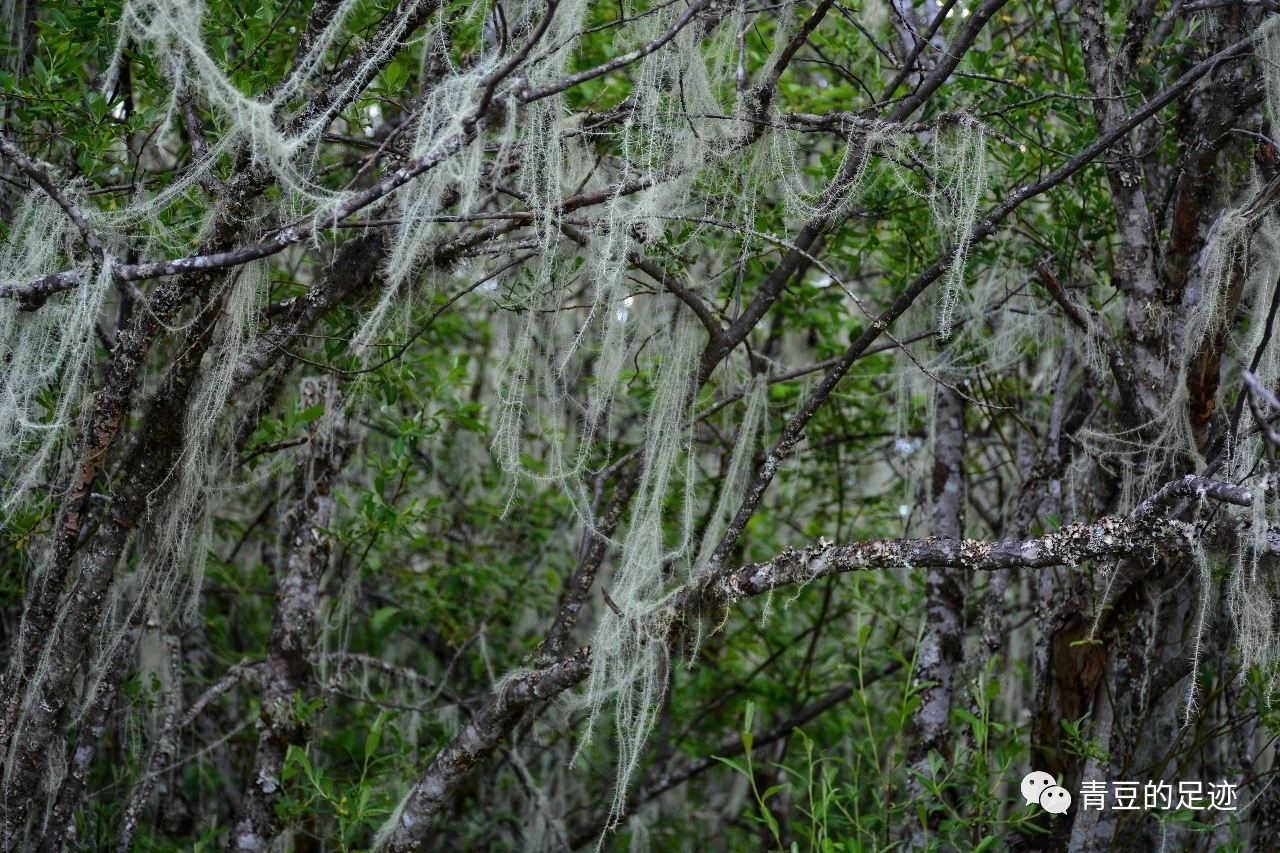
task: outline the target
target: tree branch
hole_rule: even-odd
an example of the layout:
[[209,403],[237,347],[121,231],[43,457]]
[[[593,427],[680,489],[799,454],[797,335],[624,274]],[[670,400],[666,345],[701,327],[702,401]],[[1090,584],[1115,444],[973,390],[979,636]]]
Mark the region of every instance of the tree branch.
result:
[[[930,754],[935,751],[945,756],[952,755],[954,741],[949,724],[953,702],[954,685],[964,657],[963,630],[965,592],[968,585],[966,573],[951,567],[930,567],[925,576],[925,610],[912,678],[920,700],[910,719],[915,736],[906,757],[913,774],[908,778],[908,796],[914,799],[925,796],[924,780],[931,777]],[[935,383],[934,462],[930,484],[933,536],[959,539],[963,535],[965,424],[965,400],[955,389],[940,381]],[[926,822],[912,826],[910,836],[912,849],[926,846],[928,832],[937,828]]]
[[431,821],[472,768],[493,751],[509,729],[530,705],[553,697],[582,681],[590,673],[589,648],[583,647],[562,660],[543,669],[509,678],[498,686],[490,700],[477,712],[459,735],[431,761],[424,774],[403,804],[384,848],[392,853],[410,853],[427,837]]
[[260,337],[235,366],[233,376],[236,385],[249,382],[274,364],[294,341],[311,330],[327,312],[354,292],[367,288],[375,278],[385,254],[384,239],[380,231],[371,230],[343,244],[333,261],[304,297],[293,301],[285,315]]
[[25,285],[0,285],[0,299],[12,299],[17,302],[20,310],[27,311],[37,310],[52,296],[60,292],[73,289],[84,283],[84,278],[78,270],[69,270],[44,276]]
[[1181,553],[1190,548],[1193,531],[1190,525],[1158,515],[1178,497],[1201,493],[1216,500],[1241,506],[1252,506],[1252,493],[1240,487],[1190,475],[1168,484],[1124,518],[1105,517],[1093,522],[1075,523],[1040,537],[1002,543],[934,537],[924,539],[876,540],[839,546],[820,543],[800,550],[790,550],[772,560],[737,569],[708,584],[699,595],[706,608],[718,609],[745,598],[784,586],[805,583],[831,575],[855,571],[897,568],[959,567],[988,571],[1013,568],[1042,568],[1076,564],[1088,560],[1146,556],[1151,558],[1170,553]]
[[255,758],[230,844],[231,850],[262,853],[268,848],[279,826],[275,805],[281,793],[282,774],[289,747],[305,744],[309,727],[306,713],[299,707],[319,690],[309,658],[320,597],[320,579],[328,563],[330,548],[327,533],[335,500],[332,490],[350,446],[336,390],[327,390],[313,380],[306,380],[301,394],[305,405],[326,405],[327,414],[310,425],[307,457],[296,471],[294,485],[297,505],[289,517],[287,539],[290,549],[284,563],[266,658],[262,671],[261,724]]
[[1130,364],[1110,333],[1101,327],[1095,315],[1081,307],[1067,292],[1046,259],[1041,258],[1036,261],[1036,269],[1041,282],[1069,319],[1089,337],[1106,354],[1110,368],[1119,390],[1118,406],[1133,429],[1141,428],[1150,418],[1138,393],[1138,382]]
[[779,80],[799,50],[813,33],[836,0],[822,0],[793,36],[769,68],[761,82],[748,95],[754,101],[750,107],[755,123],[752,129],[752,139],[759,138],[764,132],[769,111]]
[[657,38],[638,48],[601,65],[588,69],[541,88],[520,92],[517,97],[521,103],[528,103],[548,97],[633,63],[663,47],[677,35],[709,4],[711,0],[694,0],[673,26]]
[[104,262],[104,250],[78,206],[68,198],[60,188],[16,146],[0,134],[0,154],[11,160],[60,207],[78,230],[92,257],[94,273],[100,270]]

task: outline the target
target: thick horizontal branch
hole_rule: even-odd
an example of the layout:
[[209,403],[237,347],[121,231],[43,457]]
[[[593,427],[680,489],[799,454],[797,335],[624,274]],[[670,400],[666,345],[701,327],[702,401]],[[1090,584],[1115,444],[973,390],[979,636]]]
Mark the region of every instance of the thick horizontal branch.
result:
[[1180,14],[1187,14],[1219,8],[1238,6],[1249,7],[1258,7],[1274,12],[1280,12],[1280,0],[1197,0],[1199,1],[1184,5],[1178,10]]
[[941,538],[875,540],[839,545],[821,543],[801,549],[790,549],[769,561],[732,570],[703,594],[708,606],[722,606],[787,585],[802,584],[822,577],[854,571],[948,567],[988,570],[1015,568],[1041,568],[1078,563],[1084,560],[1155,551],[1167,552],[1186,539],[1190,528],[1186,524],[1160,519],[1132,526],[1123,519],[1108,517],[1095,522],[1073,524],[1046,536],[1007,543],[994,543],[982,540]]
[[717,579],[700,594],[704,606],[719,607],[784,586],[803,584],[822,577],[854,571],[904,568],[959,567],[989,571],[1014,568],[1041,568],[1076,564],[1088,560],[1143,556],[1156,557],[1188,550],[1197,536],[1190,524],[1160,516],[1178,498],[1199,494],[1223,502],[1244,506],[1252,505],[1252,493],[1240,487],[1190,475],[1163,487],[1126,517],[1105,517],[1093,522],[1075,523],[1040,537],[996,543],[978,540],[943,538],[876,540],[839,545],[822,542],[800,550],[790,549],[772,560],[736,569]]
[[1187,475],[1179,480],[1171,481],[1136,507],[1129,515],[1130,520],[1136,522],[1153,517],[1169,508],[1176,500],[1196,495],[1239,506],[1248,507],[1252,505],[1253,495],[1249,490],[1239,486],[1194,475]]
[[24,285],[0,285],[0,299],[12,299],[17,302],[20,309],[31,311],[40,308],[48,298],[60,292],[73,289],[81,285],[85,279],[78,270],[69,270],[48,275]]

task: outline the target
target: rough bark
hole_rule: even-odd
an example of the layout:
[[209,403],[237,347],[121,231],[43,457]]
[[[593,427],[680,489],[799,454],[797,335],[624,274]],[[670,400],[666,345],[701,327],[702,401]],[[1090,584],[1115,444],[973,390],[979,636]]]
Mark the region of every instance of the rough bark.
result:
[[[919,802],[924,792],[923,780],[933,777],[929,756],[935,752],[946,760],[954,756],[956,740],[950,726],[950,717],[963,659],[964,602],[967,579],[958,568],[937,566],[926,569],[924,623],[916,653],[913,681],[920,700],[912,718],[913,741],[908,757],[909,772],[908,797]],[[956,540],[963,539],[965,425],[965,401],[958,389],[939,380],[935,390],[934,461],[931,483],[933,535]],[[924,848],[931,826],[914,826],[911,837],[911,848]]]
[[[9,699],[12,717],[8,734],[16,740],[4,792],[4,835],[11,841],[30,817],[29,803],[35,795],[51,749],[61,749],[53,740],[66,721],[74,695],[74,684],[99,625],[99,621],[121,555],[131,535],[163,492],[182,450],[186,404],[203,355],[212,340],[214,328],[222,312],[222,297],[218,294],[203,306],[189,328],[182,354],[151,402],[131,458],[125,464],[132,474],[113,497],[81,563],[78,578],[65,598],[59,621],[44,639],[43,678],[26,683],[16,680],[17,673],[34,671],[36,659],[9,663],[15,678]],[[20,720],[17,712],[22,694],[33,696]]]
[[[0,683],[0,750],[9,746],[24,690],[46,646],[57,611],[66,600],[63,595],[86,524],[90,496],[124,430],[150,350],[196,293],[213,293],[223,280],[223,276],[196,275],[167,281],[147,299],[147,310],[134,312],[127,327],[119,331],[105,368],[103,382],[92,399],[90,420],[82,435],[79,459],[67,495],[60,503],[51,552],[46,568],[35,577],[24,608],[21,628]],[[241,186],[210,241],[209,247],[230,245],[256,194],[250,186]],[[165,415],[173,423],[181,421],[181,406],[192,377],[175,374],[181,400],[165,403],[158,398],[152,405],[168,406]],[[154,466],[140,473],[144,488],[163,473]],[[212,332],[212,327],[196,339],[202,354]],[[122,515],[131,531],[138,519],[132,509]],[[199,365],[197,357],[194,367],[189,359],[184,362],[188,374]],[[130,500],[135,504],[144,498],[136,495]],[[126,466],[127,475],[134,470]]]
[[462,780],[477,764],[491,753],[528,707],[535,703],[552,698],[586,678],[590,670],[589,649],[582,648],[542,670],[514,678],[499,686],[492,697],[450,743],[435,756],[404,802],[387,838],[385,849],[394,853],[406,853],[416,849],[427,838],[432,821]]
[[338,251],[332,263],[327,266],[319,281],[304,296],[293,299],[282,314],[235,366],[234,379],[238,385],[250,382],[276,363],[332,309],[355,293],[370,288],[385,254],[384,236],[380,231],[374,230],[346,242]]
[[261,673],[262,688],[257,751],[231,840],[231,850],[259,853],[268,849],[280,824],[274,808],[281,794],[282,774],[289,747],[305,745],[309,734],[308,714],[303,707],[319,693],[309,655],[315,640],[320,599],[320,583],[329,559],[328,533],[334,505],[333,489],[350,446],[336,393],[327,395],[315,380],[305,380],[301,395],[305,406],[327,404],[329,413],[311,424],[308,451],[295,477],[294,492],[297,503],[286,523],[288,551],[283,560],[266,661]]

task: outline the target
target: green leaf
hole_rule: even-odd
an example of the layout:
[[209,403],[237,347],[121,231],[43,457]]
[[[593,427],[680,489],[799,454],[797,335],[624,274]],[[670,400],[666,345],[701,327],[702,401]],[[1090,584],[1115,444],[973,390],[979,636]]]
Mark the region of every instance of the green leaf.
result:
[[307,424],[317,419],[324,413],[325,407],[323,404],[317,404],[301,411],[294,418],[295,423],[300,424]]
[[296,766],[301,768],[305,776],[309,778],[313,777],[313,770],[306,752],[300,747],[296,745],[289,745],[286,754],[285,779],[292,775],[289,771],[290,765]]
[[364,757],[366,761],[372,757],[377,751],[381,738],[381,731],[380,726],[375,725],[366,736],[364,746]]
[[748,775],[748,771],[745,765],[732,759],[712,755],[713,759],[731,768],[742,775]]
[[375,631],[380,630],[394,617],[401,613],[401,609],[394,606],[388,606],[377,609],[374,613],[371,620],[371,624]]
[[382,73],[382,84],[386,90],[394,95],[402,91],[409,79],[409,71],[398,62],[391,62]]

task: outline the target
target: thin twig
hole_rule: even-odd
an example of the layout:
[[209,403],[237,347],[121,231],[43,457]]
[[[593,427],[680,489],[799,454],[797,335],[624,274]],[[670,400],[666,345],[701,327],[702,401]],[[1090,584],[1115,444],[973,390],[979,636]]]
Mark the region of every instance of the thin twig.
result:
[[270,453],[304,444],[310,440],[308,436],[298,437],[262,445],[246,453],[237,460],[232,469],[238,469],[260,455]]
[[1252,372],[1247,370],[1241,370],[1241,377],[1246,386],[1246,396],[1252,413],[1260,431],[1267,442],[1273,446],[1280,447],[1280,434],[1271,427],[1269,419],[1260,411],[1255,398],[1259,397],[1276,411],[1280,413],[1280,400],[1268,389],[1260,383]]
[[102,267],[105,258],[103,247],[89,225],[83,213],[47,175],[16,146],[0,134],[0,153],[11,160],[61,208],[80,233],[92,257],[95,277]]

